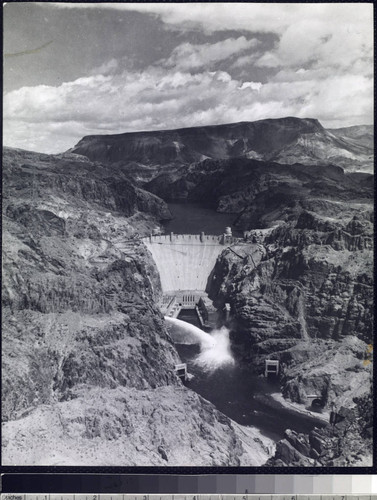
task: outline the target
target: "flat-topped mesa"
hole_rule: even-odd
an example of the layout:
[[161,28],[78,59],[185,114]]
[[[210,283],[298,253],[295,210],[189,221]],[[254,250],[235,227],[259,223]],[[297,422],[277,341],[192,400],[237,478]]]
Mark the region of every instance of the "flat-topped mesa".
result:
[[296,128],[305,133],[314,132],[324,129],[318,119],[312,118],[283,117],[275,119],[265,119],[254,121],[245,121],[233,123],[214,125],[210,125],[173,129],[127,132],[116,134],[99,134],[84,136],[75,147],[76,149],[80,143],[100,138],[108,141],[122,139],[151,138],[156,137],[160,138],[165,137],[170,137],[176,134],[185,137],[189,137],[196,133],[203,132],[213,133],[218,132],[231,133],[235,131],[243,130],[263,126],[275,126],[276,128],[282,126]]
[[244,122],[216,125],[201,126],[171,130],[163,130],[121,133],[122,134],[84,136],[69,152],[84,155],[94,161],[125,164],[134,162],[146,165],[162,166],[170,163],[187,164],[201,161],[206,158],[221,159],[266,155],[286,147],[296,141],[304,134],[327,133],[319,121],[312,118],[285,117],[276,119],[265,119],[252,122]]

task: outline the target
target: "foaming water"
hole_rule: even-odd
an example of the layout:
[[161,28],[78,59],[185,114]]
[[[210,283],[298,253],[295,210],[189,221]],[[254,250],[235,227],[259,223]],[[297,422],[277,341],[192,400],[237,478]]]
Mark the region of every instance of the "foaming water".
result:
[[224,326],[218,330],[214,330],[209,334],[197,327],[184,321],[174,318],[165,317],[166,322],[170,325],[170,334],[174,343],[186,345],[196,344],[200,344],[200,352],[193,362],[197,367],[206,372],[211,372],[216,370],[221,367],[234,365],[234,359],[231,352],[230,347],[229,330]]
[[212,345],[201,345],[201,351],[198,356],[194,359],[193,363],[204,371],[208,372],[212,372],[221,367],[234,365],[235,362],[230,349],[229,329],[224,326],[221,329],[213,330],[210,335],[213,340]]
[[229,331],[224,327],[208,334],[184,321],[167,318],[166,321],[172,338],[175,343],[182,361],[187,364],[189,374],[193,376],[184,384],[215,405],[217,409],[241,425],[251,425],[257,427],[265,435],[275,441],[284,438],[286,429],[290,428],[298,432],[308,433],[316,426],[323,426],[319,421],[305,415],[294,413],[282,406],[277,410],[279,405],[270,398],[269,393],[279,391],[279,385],[273,384],[268,380],[251,374],[249,370],[235,362],[232,356],[230,348]]

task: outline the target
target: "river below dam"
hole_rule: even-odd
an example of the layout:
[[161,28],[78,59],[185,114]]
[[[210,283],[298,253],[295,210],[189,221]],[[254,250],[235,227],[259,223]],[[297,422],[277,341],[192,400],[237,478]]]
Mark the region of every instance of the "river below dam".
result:
[[[230,363],[228,358],[224,356],[224,349],[221,344],[211,355],[215,363],[211,364],[207,351],[207,363],[202,364],[201,360],[206,354],[200,344],[175,344],[182,362],[187,363],[188,372],[193,376],[185,385],[215,405],[217,409],[239,424],[258,428],[262,434],[276,441],[283,438],[286,429],[307,433],[315,427],[322,427],[324,424],[310,416],[286,408],[272,398],[270,394],[279,392],[279,385],[278,381],[254,375],[234,362]],[[200,325],[194,310],[183,310],[179,316],[180,319],[198,327]],[[216,331],[215,335],[221,335],[221,329]],[[221,357],[227,362],[221,363]]]

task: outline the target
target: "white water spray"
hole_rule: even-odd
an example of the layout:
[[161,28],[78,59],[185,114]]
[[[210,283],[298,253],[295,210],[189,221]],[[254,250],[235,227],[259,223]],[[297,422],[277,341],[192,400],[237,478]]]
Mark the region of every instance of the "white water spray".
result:
[[201,351],[193,363],[204,371],[211,372],[221,367],[234,364],[234,359],[231,353],[230,348],[229,330],[224,326],[220,329],[214,330],[209,334],[194,326],[184,321],[175,318],[165,317],[166,322],[171,325],[170,334],[174,342],[180,344],[200,344]]
[[203,347],[214,347],[214,341],[211,335],[210,335],[199,328],[191,324],[176,318],[172,318],[165,316],[164,318],[167,323],[171,325],[170,331],[170,335],[174,343],[190,345],[195,344],[199,344]]
[[217,330],[213,330],[210,335],[213,340],[213,346],[203,345],[200,353],[195,360],[194,363],[203,370],[211,373],[221,367],[234,365],[234,359],[230,350],[229,330],[224,326]]

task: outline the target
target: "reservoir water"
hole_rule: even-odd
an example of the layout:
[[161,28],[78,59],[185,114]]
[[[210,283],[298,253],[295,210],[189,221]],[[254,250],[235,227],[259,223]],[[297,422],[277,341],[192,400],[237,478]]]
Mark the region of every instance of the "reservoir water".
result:
[[168,205],[174,219],[163,223],[166,233],[172,232],[176,234],[200,234],[202,231],[207,234],[219,235],[222,234],[227,226],[231,227],[234,235],[243,236],[239,234],[234,226],[234,222],[237,217],[237,214],[218,213],[213,209],[206,207],[198,203],[185,202],[187,203],[169,203]]

